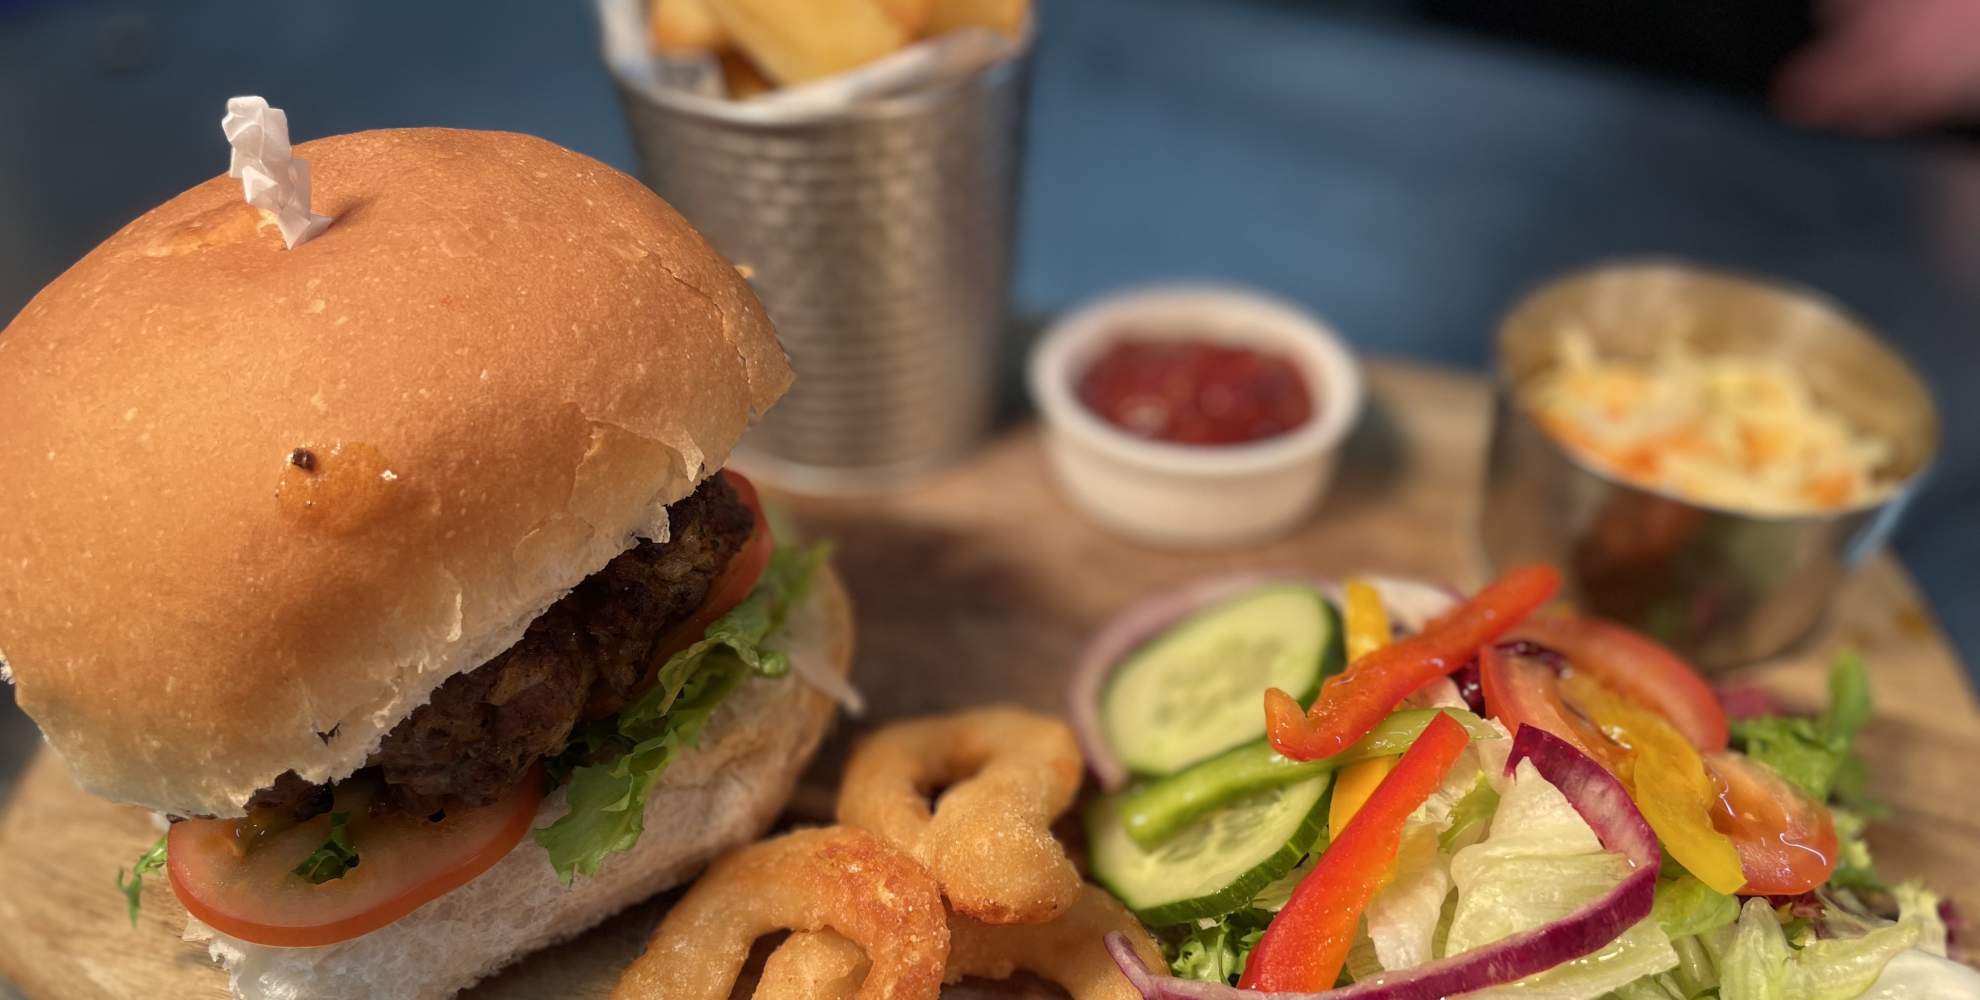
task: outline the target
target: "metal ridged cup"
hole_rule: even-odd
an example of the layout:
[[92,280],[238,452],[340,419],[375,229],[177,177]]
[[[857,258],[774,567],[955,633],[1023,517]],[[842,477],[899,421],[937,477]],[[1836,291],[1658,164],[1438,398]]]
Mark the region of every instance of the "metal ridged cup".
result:
[[[1572,596],[1588,611],[1633,625],[1709,669],[1733,667],[1784,652],[1818,623],[1844,573],[1884,543],[1937,449],[1937,418],[1929,390],[1899,357],[1839,307],[1805,291],[1669,264],[1645,263],[1601,267],[1546,286],[1520,303],[1501,325],[1498,346],[1498,386],[1480,530],[1487,559],[1498,568],[1546,560],[1566,569]],[[1763,514],[1716,506],[1627,482],[1566,449],[1538,425],[1519,404],[1523,387],[1554,364],[1559,333],[1571,325],[1589,334],[1601,356],[1648,362],[1672,335],[1682,333],[1700,353],[1784,358],[1805,378],[1815,401],[1890,444],[1890,459],[1878,476],[1896,488],[1854,507],[1802,514]]]
[[793,114],[750,102],[733,102],[618,83],[645,179],[736,264],[746,267],[791,358],[798,378],[789,393],[744,440],[743,466],[800,491],[862,492],[900,481],[956,459],[985,433],[996,407],[998,341],[1006,324],[1029,48],[965,78],[831,112]]

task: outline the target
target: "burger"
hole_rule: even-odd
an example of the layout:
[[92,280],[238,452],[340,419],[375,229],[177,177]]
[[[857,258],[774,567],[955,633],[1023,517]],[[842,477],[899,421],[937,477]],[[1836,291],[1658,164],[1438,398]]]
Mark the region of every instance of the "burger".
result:
[[770,824],[828,722],[850,658],[849,605],[820,553],[774,539],[750,483],[722,467],[744,429],[785,391],[792,373],[746,281],[661,200],[625,174],[544,141],[515,134],[419,129],[364,132],[299,145],[330,228],[293,249],[226,176],[196,186],[126,226],[39,293],[0,336],[0,670],[80,786],[157,812],[167,829],[118,878],[133,907],[184,904],[188,939],[204,942],[240,997],[442,997],[665,888]]

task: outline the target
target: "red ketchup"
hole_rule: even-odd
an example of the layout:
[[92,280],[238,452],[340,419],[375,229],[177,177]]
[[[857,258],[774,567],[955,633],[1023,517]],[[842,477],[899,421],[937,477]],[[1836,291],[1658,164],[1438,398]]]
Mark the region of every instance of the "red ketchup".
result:
[[1106,352],[1079,375],[1075,391],[1082,403],[1111,424],[1134,435],[1185,445],[1226,445],[1252,442],[1287,433],[1312,419],[1313,402],[1307,384],[1295,365],[1283,355],[1205,340],[1145,338],[1128,333],[1115,339]]

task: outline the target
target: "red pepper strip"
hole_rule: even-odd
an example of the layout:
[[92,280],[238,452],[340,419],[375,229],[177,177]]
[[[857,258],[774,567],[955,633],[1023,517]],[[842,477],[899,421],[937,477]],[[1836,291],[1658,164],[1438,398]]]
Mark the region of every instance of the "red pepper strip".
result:
[[1441,712],[1407,750],[1397,765],[1321,855],[1314,869],[1299,883],[1285,907],[1272,920],[1249,958],[1238,987],[1249,990],[1311,992],[1331,989],[1339,977],[1364,908],[1392,875],[1403,827],[1410,815],[1437,789],[1469,739],[1464,728]]
[[1557,592],[1562,578],[1553,566],[1535,565],[1513,570],[1417,634],[1367,654],[1324,683],[1312,707],[1303,712],[1292,697],[1276,687],[1264,693],[1269,738],[1274,749],[1287,758],[1304,761],[1333,756],[1366,735],[1410,694],[1437,677],[1448,675],[1472,659],[1478,649],[1516,626]]

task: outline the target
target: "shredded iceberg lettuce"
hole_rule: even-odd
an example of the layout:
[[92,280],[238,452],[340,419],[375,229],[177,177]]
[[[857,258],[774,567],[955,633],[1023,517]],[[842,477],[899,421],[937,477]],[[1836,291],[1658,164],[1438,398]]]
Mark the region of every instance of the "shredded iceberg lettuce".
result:
[[1625,985],[1610,995],[1618,1000],[1694,1000],[1703,996],[1724,1000],[1934,1000],[1980,996],[1980,973],[1945,958],[1945,927],[1938,914],[1938,898],[1913,883],[1894,888],[1901,915],[1896,923],[1835,913],[1822,921],[1821,934],[1794,934],[1764,898],[1747,899],[1735,922],[1674,940],[1681,964],[1669,972]]
[[[1540,776],[1530,763],[1522,763],[1505,791],[1486,840],[1457,852],[1450,864],[1459,899],[1446,944],[1446,954],[1456,954],[1562,918],[1612,888],[1631,870],[1626,858],[1603,849],[1598,837],[1564,796]],[[1515,983],[1471,993],[1467,997],[1546,997],[1561,1000],[1589,1000],[1642,978],[1667,971],[1678,964],[1678,957],[1656,922],[1646,918],[1591,955],[1565,963]]]
[[[1437,958],[1441,947],[1440,932],[1446,921],[1448,898],[1453,887],[1450,871],[1451,852],[1483,838],[1497,795],[1491,778],[1502,775],[1509,745],[1509,739],[1472,741],[1438,787],[1412,815],[1401,836],[1395,868],[1387,885],[1371,900],[1365,914],[1364,929],[1382,969],[1405,969]],[[1496,731],[1506,732],[1497,722],[1488,722]]]
[[[1558,919],[1610,889],[1629,872],[1629,861],[1607,850],[1565,797],[1526,763],[1509,779],[1504,773],[1505,747],[1480,742],[1405,828],[1395,875],[1366,911],[1366,939],[1351,952],[1349,969],[1362,978],[1382,970],[1399,970],[1496,942],[1504,937]],[[1595,954],[1516,983],[1466,995],[1470,997],[1545,997],[1557,1000],[1587,1000],[1676,967],[1678,959],[1657,922],[1647,919]]]
[[1718,958],[1720,1000],[1853,1000],[1869,990],[1892,957],[1918,943],[1920,928],[1916,921],[1902,921],[1854,938],[1817,939],[1798,949],[1791,945],[1776,915],[1765,899],[1748,899],[1736,924],[1719,932],[1707,942],[1719,941]]

